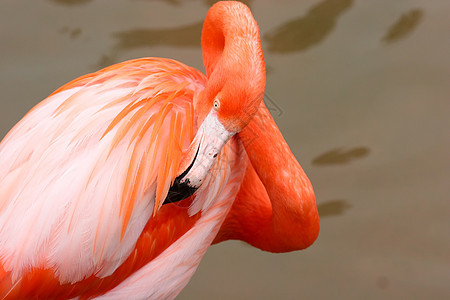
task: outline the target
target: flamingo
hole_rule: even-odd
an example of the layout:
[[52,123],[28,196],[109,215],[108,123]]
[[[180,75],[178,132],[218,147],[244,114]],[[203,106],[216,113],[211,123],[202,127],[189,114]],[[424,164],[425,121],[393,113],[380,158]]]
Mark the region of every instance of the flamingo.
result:
[[310,182],[291,151],[262,100],[265,87],[265,66],[258,27],[249,9],[241,2],[217,2],[207,13],[202,32],[202,47],[206,75],[177,61],[160,58],[144,58],[127,61],[78,78],[64,85],[35,107],[9,132],[0,145],[0,299],[50,298],[55,299],[173,299],[188,282],[209,246],[229,239],[239,239],[265,251],[284,252],[307,248],[316,240],[319,230],[319,219],[313,190]]

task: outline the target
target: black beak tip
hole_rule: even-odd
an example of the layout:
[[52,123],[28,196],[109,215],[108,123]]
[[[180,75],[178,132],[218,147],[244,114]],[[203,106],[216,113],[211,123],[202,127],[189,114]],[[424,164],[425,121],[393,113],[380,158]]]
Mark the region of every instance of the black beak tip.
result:
[[165,204],[177,202],[185,199],[193,195],[197,189],[196,187],[193,187],[189,185],[189,180],[185,180],[187,181],[181,183],[179,177],[177,177],[172,185],[169,190],[166,198],[163,204]]
[[180,201],[185,199],[193,195],[198,188],[190,186],[189,178],[182,182],[180,181],[186,176],[193,166],[198,154],[199,149],[197,149],[196,155],[188,168],[180,175],[174,180],[174,182],[170,188],[167,196],[163,204],[166,204]]

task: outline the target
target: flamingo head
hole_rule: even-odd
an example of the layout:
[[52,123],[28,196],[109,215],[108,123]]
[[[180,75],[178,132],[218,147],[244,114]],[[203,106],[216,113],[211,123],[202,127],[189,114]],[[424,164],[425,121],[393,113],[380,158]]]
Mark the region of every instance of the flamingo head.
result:
[[218,155],[226,144],[233,136],[241,131],[251,120],[257,111],[259,107],[264,94],[261,92],[252,91],[239,76],[235,76],[230,80],[225,80],[225,83],[219,88],[215,90],[207,86],[201,95],[203,99],[201,103],[201,107],[197,107],[197,121],[201,123],[181,165],[180,170],[181,175],[177,176],[169,191],[165,204],[182,200],[192,195],[201,186],[213,165],[216,163]]
[[194,101],[194,105],[197,118],[197,124],[201,124],[181,166],[180,174],[175,180],[164,203],[179,201],[193,194],[203,183],[211,168],[216,163],[218,155],[229,140],[247,125],[258,110],[263,98],[266,79],[265,72],[265,67],[258,27],[248,7],[239,2],[219,2],[209,10],[203,27],[202,40],[203,58],[207,73],[208,80],[205,88]]

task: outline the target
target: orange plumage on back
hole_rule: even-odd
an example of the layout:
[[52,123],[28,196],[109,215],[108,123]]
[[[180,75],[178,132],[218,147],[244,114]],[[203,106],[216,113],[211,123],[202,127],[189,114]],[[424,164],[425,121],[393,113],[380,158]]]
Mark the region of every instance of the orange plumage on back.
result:
[[240,2],[219,2],[210,9],[206,18],[202,35],[202,45],[207,76],[183,64],[169,59],[149,58],[127,61],[81,77],[61,87],[27,114],[0,143],[0,291],[0,299],[50,298],[149,299],[173,299],[188,282],[210,244],[229,239],[240,239],[264,250],[276,252],[290,251],[307,247],[317,238],[319,223],[313,190],[309,181],[287,145],[262,101],[265,83],[265,68],[257,25],[249,9]]

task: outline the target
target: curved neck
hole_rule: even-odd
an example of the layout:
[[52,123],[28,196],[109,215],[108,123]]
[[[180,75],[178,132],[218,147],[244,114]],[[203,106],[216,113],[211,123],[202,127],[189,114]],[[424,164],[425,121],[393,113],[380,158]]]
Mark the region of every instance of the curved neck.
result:
[[[227,66],[222,67],[232,67],[232,63],[247,64],[246,72],[253,74],[251,75],[265,74],[265,67],[258,27],[248,7],[240,2],[229,1],[231,2],[219,2],[210,8],[204,22],[202,33],[202,41],[203,61],[206,69],[207,77],[210,78],[217,66],[225,64],[225,60],[221,58],[226,57]],[[243,46],[248,51],[243,51]]]
[[[258,230],[253,230],[254,234],[250,235],[243,239],[262,249],[275,252],[283,252],[306,248],[314,242],[318,235],[319,229],[319,218],[313,188],[307,176],[294,156],[266,107],[262,104],[261,108],[246,128],[239,133],[249,158],[258,177],[249,177],[247,183],[256,202],[253,203],[255,211],[259,211],[259,219]],[[270,204],[263,199],[268,196]],[[251,198],[247,197],[245,200],[247,204]],[[260,236],[257,232],[262,232],[265,234]],[[259,179],[262,185],[258,185]]]

